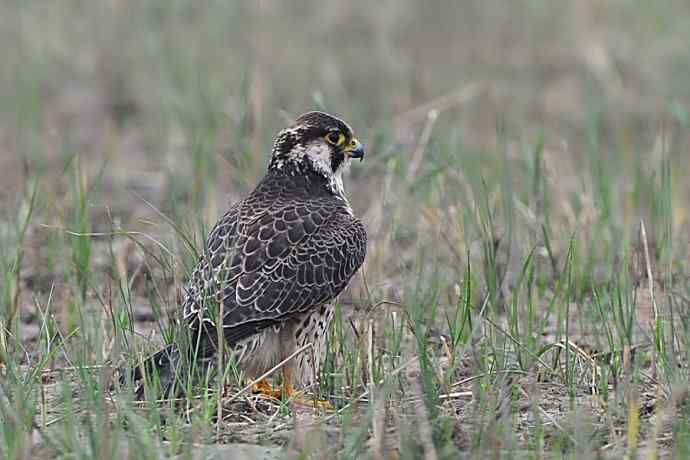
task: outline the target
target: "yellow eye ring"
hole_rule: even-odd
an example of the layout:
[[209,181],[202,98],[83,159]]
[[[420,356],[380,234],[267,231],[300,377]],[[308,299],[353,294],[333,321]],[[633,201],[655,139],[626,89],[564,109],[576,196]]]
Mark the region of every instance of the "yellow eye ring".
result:
[[345,140],[345,136],[340,132],[330,132],[325,136],[325,140],[329,143],[336,146],[339,146],[343,144]]

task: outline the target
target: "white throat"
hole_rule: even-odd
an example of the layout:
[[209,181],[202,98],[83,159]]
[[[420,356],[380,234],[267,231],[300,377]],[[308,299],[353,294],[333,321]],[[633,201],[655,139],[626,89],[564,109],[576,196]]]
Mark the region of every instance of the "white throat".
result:
[[314,169],[328,180],[329,186],[333,192],[347,202],[344,189],[343,180],[343,173],[350,168],[351,159],[347,158],[343,161],[335,171],[332,170],[331,155],[331,147],[324,141],[320,139],[311,142],[305,146],[300,148],[302,155],[310,160]]

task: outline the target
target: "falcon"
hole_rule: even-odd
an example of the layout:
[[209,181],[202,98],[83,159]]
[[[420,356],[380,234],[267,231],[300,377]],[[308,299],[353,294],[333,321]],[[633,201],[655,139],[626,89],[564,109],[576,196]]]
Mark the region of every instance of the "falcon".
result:
[[[363,223],[356,218],[344,192],[343,175],[353,159],[364,160],[364,148],[346,123],[332,115],[315,111],[300,115],[291,126],[279,132],[275,139],[267,172],[247,198],[231,206],[215,225],[208,236],[204,250],[184,290],[179,329],[186,333],[178,335],[173,343],[149,358],[133,374],[134,381],[143,382],[143,375],[156,375],[166,396],[181,391],[195,371],[208,372],[218,361],[219,349],[228,352],[228,360],[248,378],[255,380],[303,347],[310,347],[283,366],[283,397],[292,397],[294,390],[293,382],[306,387],[318,378],[320,360],[325,351],[325,342],[334,313],[334,302],[365,260],[367,236]],[[265,380],[258,383],[257,390],[276,396],[275,392]],[[143,384],[136,389],[138,396],[143,396]]]

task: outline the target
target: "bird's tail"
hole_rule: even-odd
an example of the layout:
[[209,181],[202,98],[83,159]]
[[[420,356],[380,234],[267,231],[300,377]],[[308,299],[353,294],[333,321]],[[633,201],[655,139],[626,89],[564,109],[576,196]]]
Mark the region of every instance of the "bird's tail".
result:
[[147,388],[157,388],[159,397],[168,398],[181,396],[187,388],[188,384],[200,378],[209,378],[209,373],[213,368],[215,351],[213,347],[203,346],[192,352],[188,346],[181,346],[179,342],[174,342],[148,357],[129,370],[120,374],[120,382],[122,386],[129,384],[134,384],[134,392],[137,399],[143,399]]
[[137,363],[134,367],[127,369],[120,373],[120,381],[121,385],[134,384],[134,392],[137,399],[143,399],[146,388],[160,387],[160,395],[163,397],[169,397],[173,395],[173,388],[181,383],[177,377],[180,366],[180,352],[178,346],[174,343],[168,345],[154,354],[145,358],[142,362]]

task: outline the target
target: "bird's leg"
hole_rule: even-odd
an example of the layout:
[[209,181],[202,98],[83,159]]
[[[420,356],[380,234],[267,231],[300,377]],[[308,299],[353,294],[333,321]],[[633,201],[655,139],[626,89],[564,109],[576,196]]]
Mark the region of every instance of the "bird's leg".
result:
[[305,398],[301,392],[295,390],[292,381],[292,369],[288,364],[282,368],[282,388],[274,388],[265,378],[253,385],[252,390],[255,393],[262,394],[277,399],[281,399],[284,401],[289,401],[300,406],[316,407],[326,410],[334,410],[333,406],[330,402],[323,400],[318,400]]
[[304,406],[314,407],[329,411],[335,410],[333,406],[329,401],[312,399],[308,399],[300,392],[295,391],[292,382],[292,370],[289,365],[283,367],[282,373],[283,379],[283,386],[282,391],[283,400],[289,400],[297,405]]
[[281,390],[273,388],[268,382],[265,378],[264,378],[252,386],[252,392],[262,394],[276,399],[280,399],[281,395]]
[[287,365],[282,368],[283,385],[282,392],[282,397],[286,400],[290,398],[295,395],[294,388],[292,384],[292,371],[291,366]]

